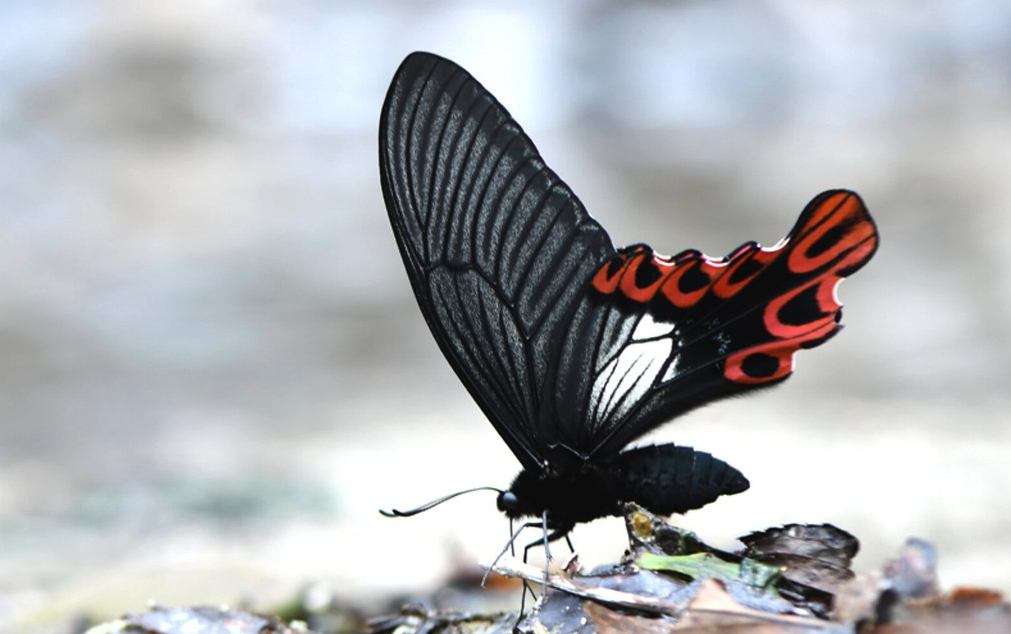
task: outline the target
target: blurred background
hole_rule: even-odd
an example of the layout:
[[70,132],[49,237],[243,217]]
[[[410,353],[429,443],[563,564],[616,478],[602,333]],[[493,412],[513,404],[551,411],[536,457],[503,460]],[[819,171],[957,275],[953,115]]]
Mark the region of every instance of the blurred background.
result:
[[[710,406],[661,429],[653,437],[710,451],[746,472],[753,489],[676,520],[716,545],[733,548],[735,536],[785,522],[832,522],[856,534],[864,545],[857,568],[874,570],[914,534],[938,545],[942,586],[970,583],[1011,591],[1011,272],[1005,253],[1011,231],[1011,4],[985,0],[581,2],[341,1],[141,0],[8,0],[0,25],[0,242],[0,632],[57,631],[79,613],[107,618],[154,601],[269,605],[316,581],[353,601],[433,588],[448,575],[497,554],[508,533],[491,494],[474,494],[410,520],[384,520],[376,509],[412,506],[463,487],[509,484],[519,467],[443,360],[416,307],[386,218],[377,173],[377,120],[389,79],[406,53],[423,48],[449,57],[466,67],[508,107],[619,245],[643,240],[670,254],[692,246],[719,257],[749,238],[774,245],[810,198],[829,187],[859,190],[879,223],[883,243],[874,261],[840,288],[846,329],[827,346],[800,355],[796,376],[777,390]],[[624,545],[621,521],[612,518],[577,528],[573,536],[586,564],[617,559]]]

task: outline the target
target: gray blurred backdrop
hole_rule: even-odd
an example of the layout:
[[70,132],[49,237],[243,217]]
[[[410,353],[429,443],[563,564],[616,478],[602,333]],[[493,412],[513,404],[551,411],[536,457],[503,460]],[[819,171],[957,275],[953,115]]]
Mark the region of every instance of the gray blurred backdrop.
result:
[[[412,520],[385,520],[376,508],[413,505],[458,488],[508,484],[519,466],[442,359],[415,305],[385,214],[377,174],[377,119],[386,87],[401,58],[417,48],[438,52],[464,65],[499,97],[619,244],[646,241],[668,254],[692,246],[717,257],[752,237],[769,246],[783,236],[809,198],[832,186],[859,190],[881,226],[882,243],[876,259],[840,288],[846,329],[818,351],[801,353],[795,378],[773,392],[705,407],[653,436],[711,451],[747,473],[753,489],[677,520],[716,544],[731,547],[735,536],[786,521],[833,522],[857,534],[865,546],[857,566],[872,570],[913,534],[939,545],[942,584],[977,583],[1011,591],[1011,270],[1006,253],[1011,235],[1011,3],[977,0],[558,2],[138,0],[8,0],[0,20],[0,241],[0,631],[51,631],[79,611],[105,617],[156,602],[277,601],[307,582],[324,582],[353,599],[432,587],[451,571],[497,553],[508,532],[490,494],[476,494]],[[622,524],[613,518],[578,528],[573,536],[588,565],[621,555]]]

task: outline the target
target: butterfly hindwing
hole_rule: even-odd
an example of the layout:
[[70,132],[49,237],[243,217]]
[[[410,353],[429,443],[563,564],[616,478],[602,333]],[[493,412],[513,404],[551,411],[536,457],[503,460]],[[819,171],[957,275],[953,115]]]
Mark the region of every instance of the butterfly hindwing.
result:
[[[842,309],[834,294],[840,281],[867,263],[877,247],[877,231],[860,198],[852,192],[834,189],[818,196],[804,209],[793,230],[776,246],[767,250],[752,242],[717,260],[692,249],[673,257],[661,256],[642,244],[623,250],[599,270],[577,314],[576,324],[588,324],[569,330],[557,370],[559,390],[570,407],[557,406],[565,429],[579,430],[569,438],[570,446],[586,457],[613,454],[637,437],[669,419],[707,402],[784,380],[792,372],[794,352],[817,346],[838,332]],[[584,387],[575,394],[564,387],[577,382]],[[594,368],[586,378],[587,366]]]
[[686,343],[716,334],[727,340],[721,350],[733,350],[724,367],[725,378],[738,383],[762,384],[786,377],[792,371],[792,354],[803,347],[814,347],[838,330],[841,308],[834,291],[841,280],[861,267],[872,257],[877,245],[876,229],[858,195],[841,189],[822,193],[805,208],[792,231],[778,246],[766,250],[754,242],[745,244],[723,259],[712,259],[692,249],[670,259],[641,246],[619,255],[599,271],[592,284],[597,291],[645,308],[646,312],[663,321],[677,324]]
[[521,128],[487,90],[457,64],[431,54],[415,52],[404,61],[394,77],[383,108],[380,125],[380,172],[385,201],[415,295],[431,330],[454,370],[508,445],[526,467],[537,467],[543,462],[543,444],[536,431],[548,366],[571,309],[600,265],[615,253],[607,234],[586,212],[581,202],[544,161]]

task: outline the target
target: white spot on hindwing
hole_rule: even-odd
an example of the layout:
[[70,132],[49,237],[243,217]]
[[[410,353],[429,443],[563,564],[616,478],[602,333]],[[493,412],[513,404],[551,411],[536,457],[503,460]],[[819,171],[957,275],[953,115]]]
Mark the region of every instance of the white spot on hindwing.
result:
[[[591,407],[592,419],[598,423],[622,418],[645,394],[663,370],[665,364],[672,353],[674,342],[675,328],[673,324],[655,321],[649,314],[643,314],[636,325],[629,343],[601,369],[596,378],[591,393]],[[670,375],[674,368],[669,368],[666,374]]]
[[641,316],[632,336],[632,341],[638,341],[667,336],[673,334],[674,330],[674,325],[670,323],[659,322],[654,320],[650,314],[646,313]]

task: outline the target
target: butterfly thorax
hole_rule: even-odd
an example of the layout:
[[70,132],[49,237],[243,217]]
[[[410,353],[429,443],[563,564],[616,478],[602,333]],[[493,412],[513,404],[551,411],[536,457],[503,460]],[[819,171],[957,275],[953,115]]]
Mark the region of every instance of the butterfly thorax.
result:
[[512,519],[524,517],[540,517],[547,510],[549,523],[553,525],[569,525],[621,513],[621,501],[611,469],[586,460],[580,465],[562,470],[550,466],[538,471],[527,469],[520,472],[513,482],[509,490],[499,496],[498,507]]

